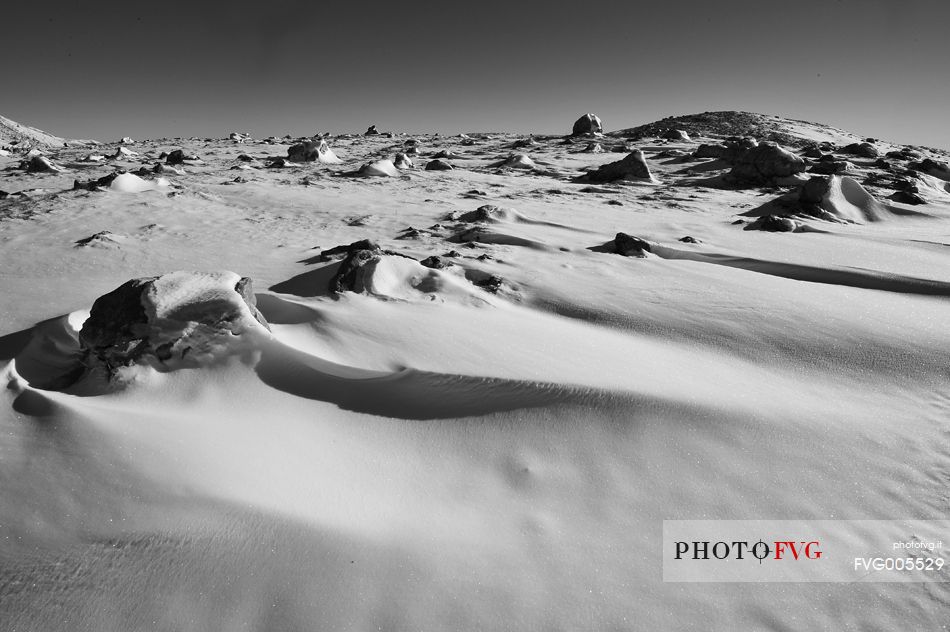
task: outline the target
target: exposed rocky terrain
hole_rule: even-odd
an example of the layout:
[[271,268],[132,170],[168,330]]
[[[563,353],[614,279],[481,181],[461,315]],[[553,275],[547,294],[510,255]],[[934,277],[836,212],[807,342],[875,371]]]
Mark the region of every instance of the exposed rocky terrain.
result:
[[861,136],[827,126],[738,111],[674,117],[617,132],[593,113],[565,121],[562,134],[406,134],[369,126],[365,134],[260,137],[241,131],[210,138],[131,139],[80,146],[34,130],[0,140],[0,370],[5,398],[0,418],[0,626],[14,630],[704,629],[712,620],[746,629],[898,629],[936,629],[945,624],[950,584],[678,584],[661,582],[661,522],[671,519],[943,519],[948,513],[950,386],[950,154]]

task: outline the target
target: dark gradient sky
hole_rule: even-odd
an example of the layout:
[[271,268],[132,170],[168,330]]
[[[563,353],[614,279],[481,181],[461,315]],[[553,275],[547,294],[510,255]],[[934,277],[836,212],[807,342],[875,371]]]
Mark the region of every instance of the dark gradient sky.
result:
[[627,127],[671,115],[726,109],[741,109],[823,122],[889,140],[950,148],[950,45],[948,41],[950,1],[821,0],[801,2],[734,1],[578,2],[372,2],[199,2],[17,2],[4,5],[4,50],[0,80],[0,114],[62,136],[111,140],[121,137],[222,136],[231,131],[249,131],[256,136],[361,131],[373,122],[384,130],[455,132],[485,130],[563,134],[584,111],[599,113],[608,129]]

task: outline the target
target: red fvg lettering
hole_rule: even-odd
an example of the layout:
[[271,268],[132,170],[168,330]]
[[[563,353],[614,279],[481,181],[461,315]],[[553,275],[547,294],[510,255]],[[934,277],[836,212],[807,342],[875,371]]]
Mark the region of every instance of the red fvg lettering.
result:
[[798,560],[802,554],[806,559],[817,559],[821,558],[822,553],[819,549],[820,545],[818,541],[811,541],[807,542],[803,541],[774,541],[775,559],[779,560],[783,559],[783,554],[790,553],[793,559]]

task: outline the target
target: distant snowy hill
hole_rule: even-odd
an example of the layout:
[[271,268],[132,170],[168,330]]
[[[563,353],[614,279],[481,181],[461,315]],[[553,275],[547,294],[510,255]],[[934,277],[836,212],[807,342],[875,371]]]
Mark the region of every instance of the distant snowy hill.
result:
[[0,145],[21,144],[36,146],[61,147],[65,145],[81,145],[96,144],[96,141],[67,139],[53,135],[33,127],[22,124],[0,115]]

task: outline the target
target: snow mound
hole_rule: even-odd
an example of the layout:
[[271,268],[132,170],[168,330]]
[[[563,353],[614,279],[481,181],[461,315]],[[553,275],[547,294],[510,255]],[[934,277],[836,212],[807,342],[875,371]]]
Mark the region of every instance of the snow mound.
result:
[[383,159],[362,166],[358,171],[358,175],[369,177],[397,177],[400,173],[392,161],[388,159]]
[[[464,299],[475,298],[478,291],[463,278],[451,272],[427,267],[416,261],[405,257],[384,255],[364,266],[359,276],[358,283],[363,293],[382,298],[402,300],[417,300],[421,299],[443,302],[447,299]],[[481,302],[487,301],[484,297],[478,297]]]
[[146,180],[130,173],[120,174],[114,178],[109,186],[114,191],[125,193],[138,193],[156,190],[169,186],[169,180],[162,178],[152,181]]
[[521,153],[511,154],[506,158],[491,164],[490,167],[497,168],[520,169],[534,169],[537,165],[528,155]]
[[805,204],[815,204],[825,212],[837,218],[858,223],[866,221],[877,221],[886,217],[889,211],[878,201],[859,183],[851,177],[843,176],[816,177],[803,184],[799,191],[799,200]]
[[830,176],[814,176],[794,190],[743,214],[763,219],[772,216],[783,218],[790,216],[806,216],[836,222],[846,222],[861,223],[878,221],[891,216],[889,208],[877,200],[859,183],[851,177],[834,175]]

